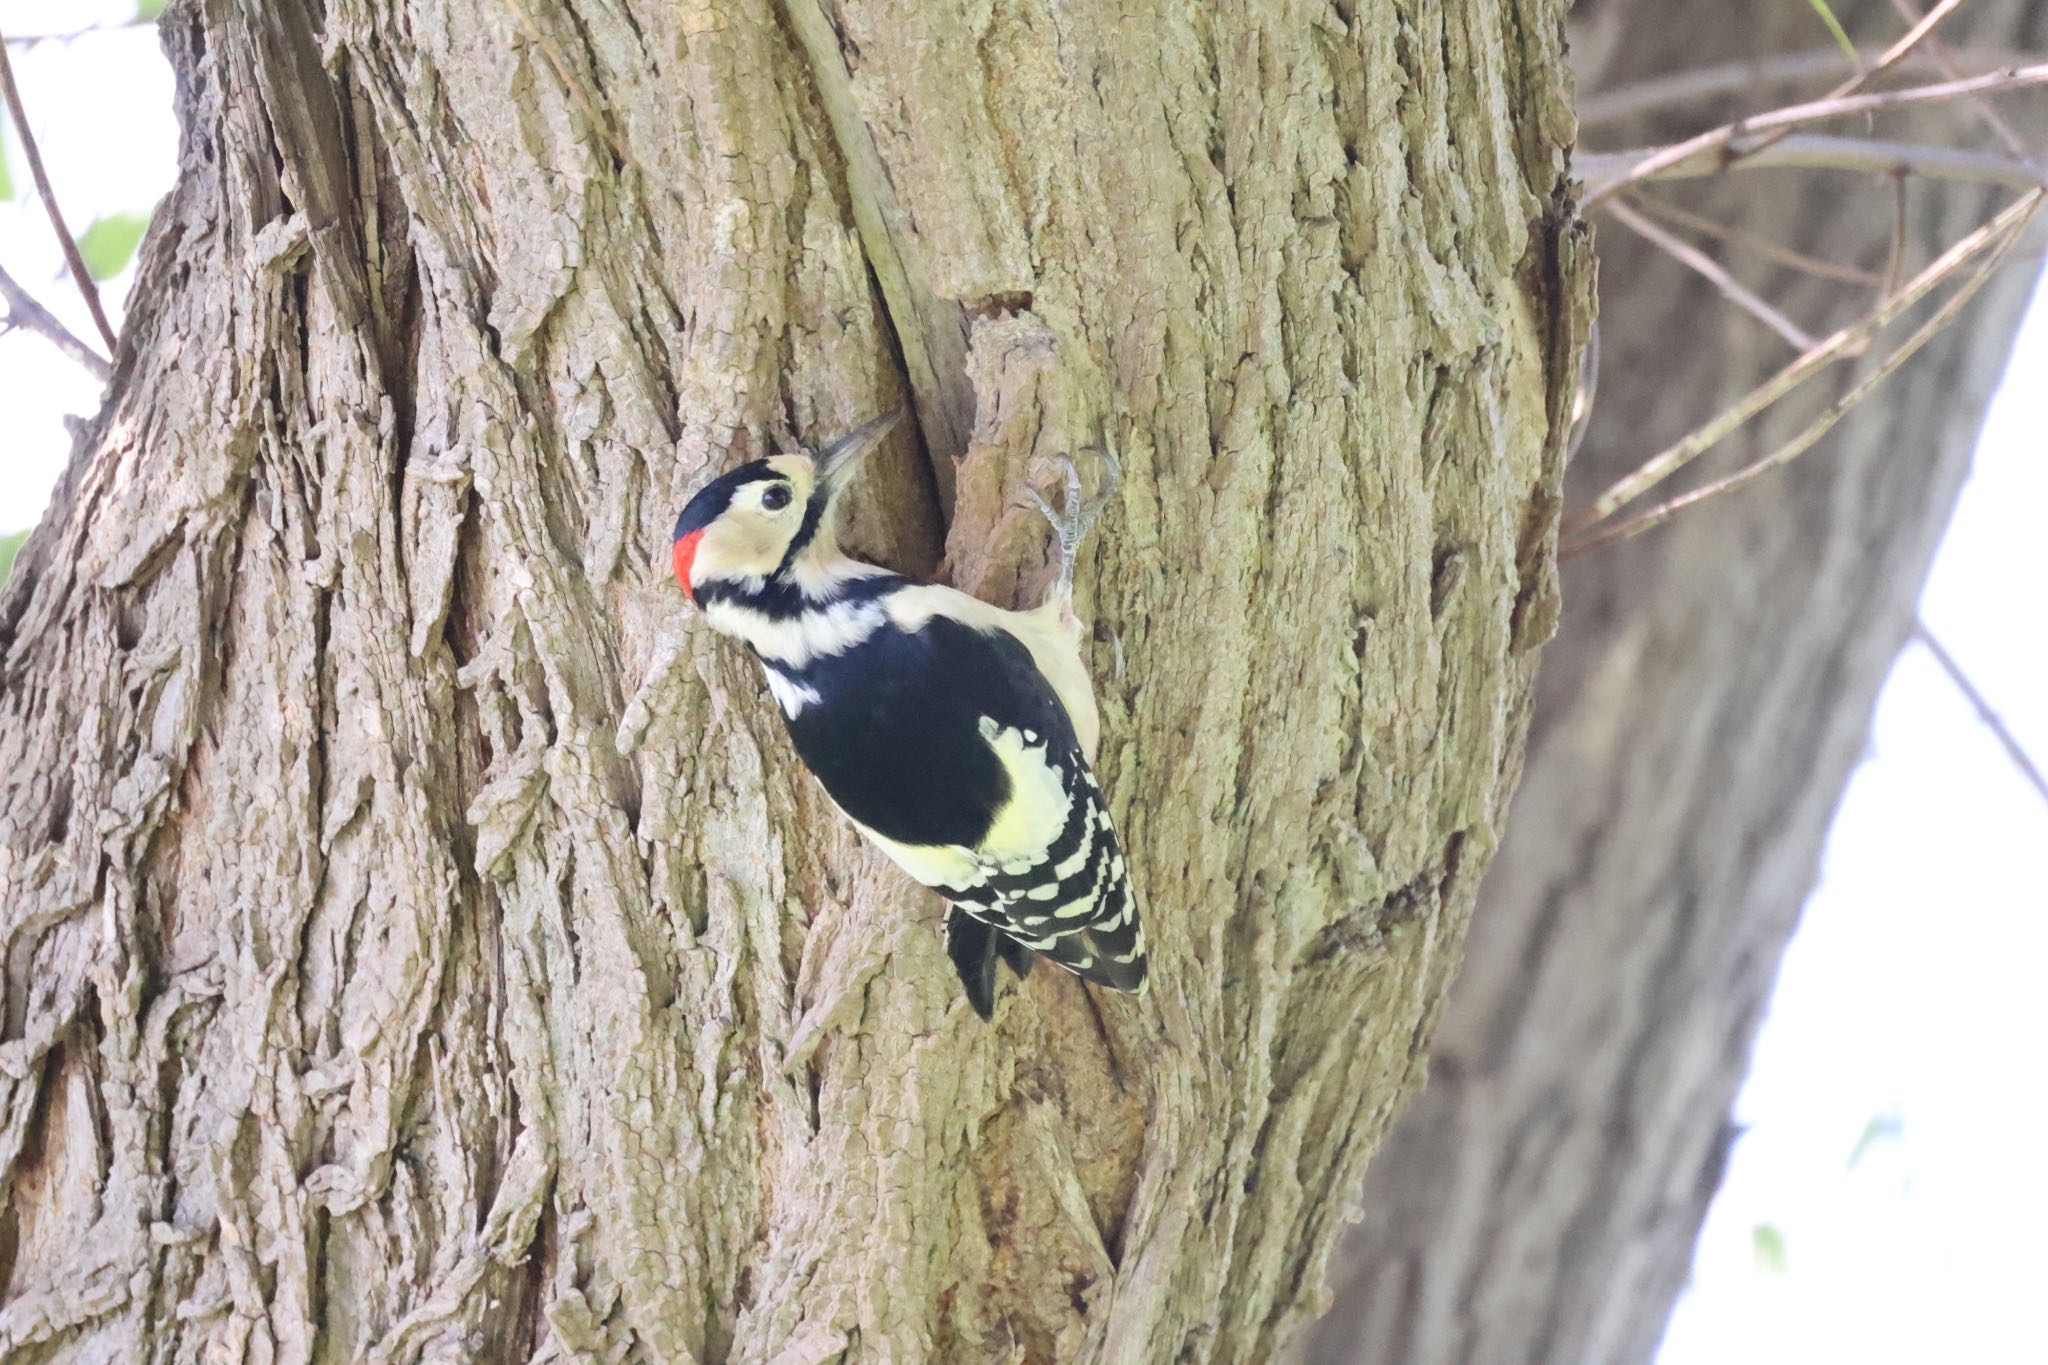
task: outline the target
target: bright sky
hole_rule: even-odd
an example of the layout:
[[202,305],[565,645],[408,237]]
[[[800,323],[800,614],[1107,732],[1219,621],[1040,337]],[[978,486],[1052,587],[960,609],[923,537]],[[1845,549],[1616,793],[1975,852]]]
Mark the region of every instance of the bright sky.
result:
[[[1746,1128],[1698,1245],[1692,1286],[1671,1323],[1658,1365],[1813,1365],[1817,1362],[2048,1362],[2041,1306],[2048,1289],[2048,1056],[2048,810],[1928,650],[1915,644],[1900,657],[1881,697],[1872,742],[1835,818],[1817,887],[1786,958],[1735,1116]],[[2047,498],[2048,286],[2039,287],[1977,451],[1976,463],[1922,599],[1922,619],[2039,764],[2048,758],[2048,540],[2039,529]],[[1784,1271],[1760,1263],[1758,1226],[1781,1233]],[[1850,1161],[1874,1120],[1883,1131]]]
[[[72,233],[81,235],[97,217],[147,210],[170,185],[175,171],[177,136],[171,110],[173,82],[152,26],[93,33],[70,41],[10,47],[9,55],[53,187]],[[97,410],[101,383],[37,335],[17,330],[0,337],[0,532],[18,530],[36,521],[70,450],[63,417]],[[15,199],[0,203],[0,265],[78,336],[103,353],[105,348],[75,288],[34,188],[10,120],[0,115]],[[71,32],[94,23],[119,24],[135,14],[134,0],[0,0],[0,31],[9,35]],[[102,298],[115,327],[134,269],[102,287]]]
[[[2028,786],[1924,648],[1902,656],[1883,695],[1869,758],[1856,775],[1830,838],[1823,875],[1786,962],[1737,1116],[1748,1127],[1699,1245],[1693,1281],[1660,1352],[1660,1365],[1973,1362],[2048,1361],[2038,1305],[2048,1283],[2048,1086],[2048,989],[2048,805]],[[2004,386],[1924,601],[1924,618],[2040,762],[2048,759],[2048,613],[2040,604],[2048,553],[2038,522],[2048,503],[2047,401],[2038,378]],[[62,204],[75,233],[99,216],[148,207],[168,186],[176,160],[169,71],[146,27],[15,49],[12,57]],[[0,532],[34,522],[68,453],[63,414],[93,411],[100,385],[37,336],[0,336]],[[17,199],[0,205],[0,262],[84,338],[94,338],[9,136]],[[0,0],[0,28],[9,33],[57,32],[131,16],[132,0]],[[2013,364],[2014,375],[2048,375],[2048,299],[2037,298]],[[1758,1227],[1776,1230],[1783,1269],[1758,1256]],[[1849,1164],[1873,1119],[1883,1131]],[[105,290],[111,306],[126,292],[126,278]]]

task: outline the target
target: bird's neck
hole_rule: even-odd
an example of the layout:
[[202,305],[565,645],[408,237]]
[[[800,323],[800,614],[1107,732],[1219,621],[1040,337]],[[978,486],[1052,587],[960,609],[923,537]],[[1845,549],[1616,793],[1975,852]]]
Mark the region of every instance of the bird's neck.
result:
[[699,596],[708,623],[721,632],[745,642],[770,667],[801,670],[820,657],[845,652],[883,626],[887,617],[878,597],[903,581],[888,570],[850,558],[829,543],[810,547],[786,570],[766,577],[715,580],[699,587]]

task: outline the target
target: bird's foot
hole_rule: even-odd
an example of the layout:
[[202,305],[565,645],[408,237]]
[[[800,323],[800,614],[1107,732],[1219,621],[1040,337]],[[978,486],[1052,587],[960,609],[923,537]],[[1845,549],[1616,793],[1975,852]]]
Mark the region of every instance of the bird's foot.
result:
[[1105,464],[1101,487],[1094,499],[1085,498],[1079,467],[1068,454],[1055,457],[1065,472],[1065,486],[1058,510],[1036,489],[1027,485],[1025,490],[1053,529],[1058,555],[1058,573],[1050,599],[1059,602],[1062,616],[1070,615],[1074,566],[1079,550],[1109,503],[1115,498],[1120,484],[1120,468],[1113,454],[1105,448],[1091,448],[1084,452],[1099,455]]

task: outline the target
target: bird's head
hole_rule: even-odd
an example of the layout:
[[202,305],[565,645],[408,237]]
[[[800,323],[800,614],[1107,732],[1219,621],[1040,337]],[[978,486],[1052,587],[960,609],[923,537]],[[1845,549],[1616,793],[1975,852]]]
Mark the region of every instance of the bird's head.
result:
[[758,593],[768,582],[791,577],[806,559],[838,555],[833,523],[835,505],[867,453],[887,435],[902,415],[898,409],[855,428],[815,456],[799,454],[752,461],[707,483],[691,499],[676,522],[672,551],[675,578],[694,603],[721,584],[744,594]]

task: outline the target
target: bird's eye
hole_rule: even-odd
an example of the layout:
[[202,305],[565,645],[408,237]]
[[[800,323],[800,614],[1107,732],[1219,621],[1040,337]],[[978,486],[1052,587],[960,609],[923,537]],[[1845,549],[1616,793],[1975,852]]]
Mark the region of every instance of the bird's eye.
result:
[[788,486],[777,483],[763,492],[760,505],[766,510],[771,512],[780,511],[791,503],[792,494]]

